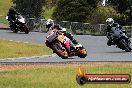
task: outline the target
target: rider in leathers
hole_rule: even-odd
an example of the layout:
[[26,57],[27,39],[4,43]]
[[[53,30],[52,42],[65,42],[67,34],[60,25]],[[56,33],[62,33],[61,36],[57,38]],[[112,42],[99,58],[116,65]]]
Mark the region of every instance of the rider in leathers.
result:
[[16,15],[20,15],[15,9],[11,7],[10,9],[9,7],[9,10],[7,14],[8,18],[8,22],[9,21],[11,26],[15,27],[16,21]]
[[[109,39],[107,43],[108,46],[114,45],[114,44],[111,38],[111,34],[110,31],[111,33],[111,28],[114,27],[118,27],[122,32],[126,34],[126,31],[122,29],[122,28],[118,23],[114,23],[114,20],[112,18],[108,18],[106,21],[107,25],[108,25],[106,30],[107,34],[107,38]],[[127,42],[129,39],[125,34],[124,36],[124,37],[126,40]]]
[[[46,28],[48,29],[47,31],[54,30],[55,29],[64,33],[65,36],[68,37],[71,41],[73,43],[72,46],[74,46],[77,45],[79,43],[73,37],[73,35],[71,33],[68,32],[66,32],[66,29],[61,27],[59,24],[55,24],[52,19],[48,19],[46,23]],[[46,45],[49,47],[50,47],[50,44],[47,43]],[[70,52],[70,49],[68,50]],[[74,44],[74,45],[73,44]]]

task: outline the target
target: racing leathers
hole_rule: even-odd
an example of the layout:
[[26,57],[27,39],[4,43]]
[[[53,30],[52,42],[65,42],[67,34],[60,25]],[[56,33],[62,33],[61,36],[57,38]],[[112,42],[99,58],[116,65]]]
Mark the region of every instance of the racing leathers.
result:
[[15,24],[16,20],[16,15],[20,15],[14,8],[10,8],[7,14],[8,18],[8,22],[9,21],[11,26],[15,27],[15,26],[16,22]]
[[[50,32],[50,35],[46,37],[49,38],[52,36],[53,39],[55,37],[52,35],[54,31],[62,32],[64,35],[65,36],[70,39],[70,44],[73,49],[75,49],[75,47],[73,47],[79,43],[74,39],[72,34],[68,32],[64,32],[62,31],[62,27],[60,25],[56,24],[52,26],[47,30]],[[52,44],[48,43],[46,45],[51,48],[50,45]],[[71,50],[71,48],[68,48],[68,52],[72,51]]]
[[122,27],[117,23],[113,23],[112,25],[108,25],[106,30],[107,38],[109,39],[107,43],[108,46],[114,45],[114,42],[112,40],[111,35],[110,31],[111,33],[111,28],[114,27],[116,27],[120,29],[124,34],[125,35],[123,35],[127,42],[129,38],[126,36],[126,31],[122,29]]

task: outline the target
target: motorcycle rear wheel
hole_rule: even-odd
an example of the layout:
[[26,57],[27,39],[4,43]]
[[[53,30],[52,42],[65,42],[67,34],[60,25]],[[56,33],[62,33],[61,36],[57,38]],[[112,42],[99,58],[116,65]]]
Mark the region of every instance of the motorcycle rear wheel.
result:
[[10,30],[14,32],[12,33],[17,33],[18,31],[17,26],[13,24],[10,24]]
[[77,53],[78,57],[83,58],[85,58],[87,55],[87,50],[85,48],[82,48],[78,49],[78,55]]
[[12,33],[17,33],[19,31],[15,29],[10,29],[14,32]]

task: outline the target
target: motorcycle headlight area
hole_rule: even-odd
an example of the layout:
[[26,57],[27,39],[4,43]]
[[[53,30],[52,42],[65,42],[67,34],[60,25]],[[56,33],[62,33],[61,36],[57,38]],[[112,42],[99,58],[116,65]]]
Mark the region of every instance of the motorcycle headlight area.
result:
[[23,18],[17,20],[20,21],[18,22],[25,23],[25,19]]

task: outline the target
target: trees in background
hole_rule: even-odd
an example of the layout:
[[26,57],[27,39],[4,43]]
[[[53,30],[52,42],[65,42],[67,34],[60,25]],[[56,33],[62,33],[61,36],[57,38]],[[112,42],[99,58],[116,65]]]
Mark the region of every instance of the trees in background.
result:
[[129,22],[130,16],[132,19],[132,10],[130,15],[130,10],[128,13],[127,11],[129,10],[132,3],[132,0],[108,0],[108,5],[104,6],[104,7],[99,4],[102,0],[59,0],[57,4],[57,6],[54,11],[52,16],[53,18],[54,19],[59,21],[62,20],[72,21],[85,22],[97,24],[98,23],[105,23],[105,19],[109,17],[112,17],[113,18],[120,23],[120,24],[125,25]]
[[[52,11],[48,11],[47,10],[47,15],[44,15],[51,18],[48,14],[51,13],[54,20],[62,21],[60,20],[72,21],[85,22],[97,24],[95,23],[104,23],[106,18],[108,17],[112,17],[113,18],[117,21],[123,25],[125,25],[131,22],[132,24],[132,0],[108,0],[107,5],[104,7],[99,4],[103,0],[12,0],[14,4],[16,4],[15,8],[21,13],[26,16],[33,17],[40,17],[42,12],[44,13],[45,11],[45,9],[52,10],[53,8],[51,7],[54,7],[53,14],[52,13]],[[47,8],[42,8],[45,6]]]
[[132,0],[108,0],[108,3],[111,5],[115,6],[118,12],[122,13],[126,13],[126,12],[130,7],[131,5],[132,7]]
[[44,7],[45,0],[12,0],[15,5],[15,7],[17,10],[17,11],[26,16],[31,17],[40,17],[41,15],[43,5]]
[[111,18],[117,19],[120,14],[118,13],[117,12],[113,7],[109,6],[104,6],[106,7],[102,6],[98,6],[96,10],[88,17],[88,22],[94,24],[99,24],[97,23],[104,24],[105,22],[105,20],[109,17],[113,17]]
[[89,15],[95,10],[97,6],[98,0],[59,0],[57,4],[57,6],[54,11],[52,16],[53,18],[54,19],[59,21],[62,20],[74,21],[81,22],[86,22],[87,20],[88,15]]
[[48,7],[53,7],[57,5],[58,0],[45,0],[45,6]]
[[[127,24],[132,23],[132,0],[109,0],[109,4],[114,6],[117,11],[117,12],[121,13],[121,15],[122,17],[117,20],[124,24]],[[126,22],[125,22],[121,20],[126,20]]]

